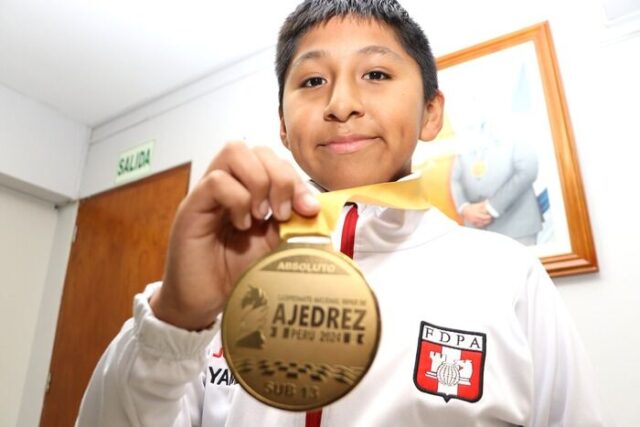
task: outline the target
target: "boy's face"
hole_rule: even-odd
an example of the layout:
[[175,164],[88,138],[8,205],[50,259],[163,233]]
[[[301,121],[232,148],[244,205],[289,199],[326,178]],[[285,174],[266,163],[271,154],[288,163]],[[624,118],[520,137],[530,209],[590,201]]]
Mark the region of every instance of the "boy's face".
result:
[[395,180],[410,173],[412,155],[418,139],[429,140],[435,138],[442,125],[443,98],[440,92],[429,104],[424,101],[421,73],[418,64],[402,47],[391,28],[374,20],[347,18],[332,18],[326,25],[316,26],[301,38],[290,65],[284,87],[281,117],[281,138],[298,163],[315,182],[329,190],[333,190]]

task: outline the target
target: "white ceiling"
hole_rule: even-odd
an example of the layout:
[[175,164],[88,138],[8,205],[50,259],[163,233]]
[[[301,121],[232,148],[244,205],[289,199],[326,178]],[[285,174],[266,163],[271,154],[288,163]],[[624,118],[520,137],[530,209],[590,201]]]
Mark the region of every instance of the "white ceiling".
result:
[[300,0],[259,1],[197,0],[0,0],[0,83],[49,106],[78,122],[94,127],[164,94],[201,78],[222,67],[274,44],[279,26]]
[[[0,83],[51,107],[72,119],[93,128],[188,84],[204,78],[220,68],[274,45],[279,27],[285,18],[301,0],[0,0]],[[493,35],[494,29],[479,18],[498,10],[510,17],[506,32],[518,27],[517,21],[531,21],[531,9],[506,0],[458,0],[454,2],[441,2],[433,0],[401,0],[402,4],[423,27],[435,32],[446,28],[447,37],[440,38],[434,48],[435,55],[468,45],[463,31],[450,31],[451,22],[455,22],[456,28],[470,29],[478,37]]]

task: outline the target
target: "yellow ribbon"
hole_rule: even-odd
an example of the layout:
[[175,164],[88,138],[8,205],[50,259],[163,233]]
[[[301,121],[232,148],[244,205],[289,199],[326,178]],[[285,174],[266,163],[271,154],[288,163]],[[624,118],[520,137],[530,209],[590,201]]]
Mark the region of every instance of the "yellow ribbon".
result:
[[348,201],[376,205],[384,207],[412,210],[427,210],[432,206],[429,202],[424,174],[413,178],[395,182],[388,182],[357,187],[319,194],[317,198],[321,206],[321,210],[317,216],[310,218],[304,217],[294,212],[288,221],[280,224],[280,236],[282,240],[297,236],[330,236],[335,228],[342,208]]

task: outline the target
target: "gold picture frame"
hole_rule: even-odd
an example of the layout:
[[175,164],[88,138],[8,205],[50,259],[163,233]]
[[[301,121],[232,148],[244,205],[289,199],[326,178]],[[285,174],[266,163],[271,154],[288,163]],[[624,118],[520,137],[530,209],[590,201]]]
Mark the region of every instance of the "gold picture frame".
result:
[[[550,275],[554,277],[594,272],[598,270],[598,264],[568,110],[552,40],[549,24],[545,22],[437,58],[440,82],[446,101],[445,112],[467,103],[467,112],[483,110],[485,105],[500,98],[501,94],[509,94],[512,106],[517,86],[519,98],[527,98],[527,114],[518,113],[519,118],[525,117],[531,129],[520,126],[523,137],[533,133],[539,137],[531,143],[540,154],[536,159],[536,184],[544,189],[537,197],[543,222],[548,229],[538,233],[535,242],[542,242],[542,232],[546,233],[544,243],[531,243]],[[459,223],[464,223],[454,196],[452,172],[461,155],[446,149],[456,146],[455,128],[446,116],[440,145],[429,142],[419,144],[414,160],[415,169],[420,169],[427,175],[436,189],[431,196],[434,204]],[[479,91],[475,101],[464,98],[477,87]],[[447,91],[462,86],[471,89],[453,90],[453,95]],[[526,97],[521,90],[523,80],[526,84]],[[503,90],[499,86],[510,84],[511,88]],[[499,121],[509,121],[503,113]],[[503,71],[505,64],[512,71]],[[539,170],[544,170],[545,174],[541,178]]]

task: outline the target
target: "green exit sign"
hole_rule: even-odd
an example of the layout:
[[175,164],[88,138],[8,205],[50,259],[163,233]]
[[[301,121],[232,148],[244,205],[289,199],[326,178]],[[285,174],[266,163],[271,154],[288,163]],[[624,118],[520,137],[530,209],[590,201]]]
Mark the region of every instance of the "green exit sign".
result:
[[129,150],[121,154],[118,161],[116,173],[116,184],[135,179],[148,174],[151,170],[152,158],[154,144],[155,140],[149,142]]

